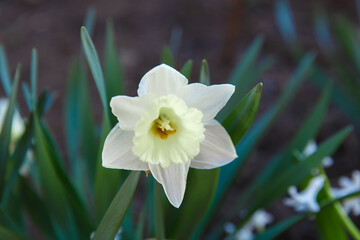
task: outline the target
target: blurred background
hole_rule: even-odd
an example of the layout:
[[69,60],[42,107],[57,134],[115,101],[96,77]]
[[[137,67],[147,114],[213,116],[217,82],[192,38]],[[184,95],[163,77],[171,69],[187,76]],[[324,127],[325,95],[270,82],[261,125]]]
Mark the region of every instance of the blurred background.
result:
[[[359,0],[288,1],[288,5],[282,5],[275,1],[253,0],[228,0],[224,1],[206,0],[191,1],[187,0],[176,1],[154,0],[123,1],[111,0],[96,1],[74,0],[0,0],[0,43],[5,47],[10,68],[14,72],[17,61],[22,63],[22,82],[30,82],[30,57],[32,47],[37,48],[39,57],[38,69],[39,92],[45,87],[55,94],[53,105],[45,117],[66,159],[63,112],[65,90],[69,75],[69,67],[72,61],[80,52],[80,30],[89,7],[93,7],[96,12],[93,40],[100,55],[103,55],[106,20],[111,19],[115,28],[116,40],[125,76],[125,92],[132,96],[136,95],[136,88],[141,78],[147,71],[160,63],[163,46],[169,44],[175,56],[175,64],[179,68],[189,59],[194,59],[194,69],[190,81],[197,82],[202,58],[208,60],[212,83],[221,83],[229,79],[236,64],[253,40],[259,35],[265,39],[257,61],[271,58],[274,64],[259,78],[264,84],[263,92],[258,115],[264,112],[274,101],[281,92],[298,63],[296,56],[299,51],[311,51],[317,53],[316,64],[332,77],[331,81],[337,81],[343,77],[353,79],[357,88],[351,87],[354,101],[360,96],[360,62],[355,53],[355,62],[345,56],[352,52],[342,45],[341,39],[346,37],[346,31],[340,31],[351,25],[353,36],[359,40],[360,35],[359,20]],[[294,134],[302,121],[320,95],[319,85],[310,80],[304,83],[300,90],[285,112],[271,128],[251,157],[242,176],[237,179],[239,188],[245,185]],[[339,176],[348,175],[355,169],[360,169],[360,121],[333,103],[320,131],[318,142],[326,138],[348,124],[354,125],[355,129],[333,157],[335,162],[327,171],[335,186]],[[311,224],[305,222],[296,226],[284,237],[294,239],[307,239],[316,238]],[[101,118],[102,108],[94,82],[90,80],[91,106],[98,122]],[[275,216],[275,221],[291,214],[292,210],[279,203],[274,205],[270,210]],[[228,211],[239,191],[236,187],[229,196],[223,211]],[[19,94],[20,109],[25,117],[27,112],[22,94]],[[290,16],[293,22],[288,21]],[[324,27],[325,22],[329,28]]]

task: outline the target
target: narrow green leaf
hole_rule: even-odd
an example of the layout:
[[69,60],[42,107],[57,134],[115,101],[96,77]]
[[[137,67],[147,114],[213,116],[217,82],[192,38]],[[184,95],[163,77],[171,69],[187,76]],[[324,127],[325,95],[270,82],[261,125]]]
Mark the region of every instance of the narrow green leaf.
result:
[[93,31],[93,29],[95,21],[96,11],[95,7],[89,7],[86,14],[84,22],[84,26],[87,30],[90,36],[92,35]]
[[99,59],[97,52],[93,43],[85,27],[81,27],[81,37],[82,43],[87,60],[94,79],[98,90],[100,95],[101,100],[105,114],[105,120],[109,122],[110,122],[110,114],[107,100],[108,100],[104,78],[104,77]]
[[137,222],[136,233],[135,238],[136,240],[140,240],[144,239],[143,234],[145,222],[146,211],[146,207],[144,207],[140,214],[139,218]]
[[32,108],[32,102],[30,90],[28,84],[25,83],[25,82],[21,82],[23,83],[21,84],[25,100],[27,106],[30,111]]
[[282,94],[277,100],[273,107],[268,110],[253,126],[236,146],[236,149],[239,156],[231,163],[221,168],[217,191],[211,207],[205,219],[201,224],[197,233],[196,237],[199,238],[205,229],[210,220],[220,205],[223,198],[227,192],[238,173],[240,172],[251,152],[258,143],[266,131],[280,114],[295,95],[296,92],[302,82],[306,77],[312,65],[314,58],[314,54],[307,54],[302,60]]
[[19,181],[19,196],[21,200],[22,205],[34,224],[51,239],[56,239],[56,235],[55,231],[53,227],[51,218],[48,213],[44,207],[46,204],[30,186],[27,181],[27,180],[20,176]]
[[254,196],[254,200],[250,209],[257,209],[265,207],[277,199],[286,194],[288,187],[292,185],[297,185],[307,177],[309,176],[312,170],[318,167],[321,163],[324,157],[332,155],[339,146],[350,132],[352,129],[352,127],[346,127],[326,140],[325,142],[320,145],[316,152],[311,155],[300,162],[289,168],[281,174],[272,179],[272,181],[268,184],[266,188],[261,191],[258,191],[256,195]]
[[17,91],[19,83],[20,75],[20,63],[17,67],[14,79],[14,83],[11,90],[10,98],[8,104],[8,108],[5,115],[3,124],[0,128],[1,128],[0,137],[0,200],[3,196],[3,192],[5,185],[5,175],[7,168],[7,160],[9,156],[9,147],[11,136],[12,123],[13,117],[15,111],[16,103]]
[[3,86],[5,92],[7,96],[9,96],[11,91],[11,79],[8,66],[6,55],[4,48],[0,43],[0,79]]
[[206,85],[210,85],[210,73],[208,64],[206,60],[204,58],[201,63],[200,73],[199,78],[199,82]]
[[[248,48],[241,59],[236,66],[234,71],[230,77],[228,82],[236,86],[244,85],[244,84],[247,80],[245,77],[248,72],[252,67],[256,60],[259,54],[264,41],[264,39],[261,35],[255,38],[255,39],[252,43]],[[248,87],[250,86],[245,86]]]
[[[176,239],[196,239],[192,235],[195,230],[202,219],[206,214],[210,206],[216,190],[219,178],[220,168],[213,169],[209,170],[204,170],[194,169],[190,168],[187,182],[188,182],[186,191],[183,202],[180,208],[177,212],[181,212],[179,221],[177,225],[177,230]],[[205,181],[207,183],[204,185]]]
[[190,79],[193,65],[193,61],[191,59],[187,61],[183,66],[180,72],[188,79]]
[[268,229],[263,233],[257,236],[256,236],[254,240],[268,240],[273,239],[278,236],[282,233],[289,229],[293,226],[305,219],[308,215],[309,214],[299,214],[280,222]]
[[120,227],[122,222],[125,217],[127,210],[129,207],[134,193],[140,176],[140,172],[132,171],[116,195],[107,211],[106,212],[97,229],[93,238],[93,240],[113,240]]
[[31,84],[31,93],[32,105],[35,109],[35,107],[37,96],[37,89],[36,91],[37,85],[37,70],[38,60],[36,47],[32,49],[31,62],[30,76]]
[[249,93],[242,98],[238,104],[223,122],[223,126],[226,128],[227,132],[229,132],[232,139],[235,144],[238,143],[250,127],[254,120],[259,106],[262,90],[263,85],[264,84],[260,83],[254,87]]
[[1,225],[0,226],[0,239],[13,240],[30,240],[27,238],[22,236],[17,233],[10,230]]
[[[102,163],[102,147],[100,147],[97,154],[95,182],[95,222],[98,223],[101,219],[110,205],[112,200],[116,194],[118,190],[119,186],[122,182],[124,177],[128,171],[123,171],[121,170],[104,168],[101,163]],[[99,146],[103,146],[106,138],[111,129],[107,122],[103,121],[101,133],[101,138]]]
[[[111,97],[123,94],[123,78],[124,80],[122,66],[119,59],[117,49],[115,44],[114,29],[112,21],[108,20],[107,22],[106,29],[105,50],[105,54],[104,69],[106,89],[108,98],[108,102],[110,103]],[[115,116],[112,115],[112,125],[115,125],[117,121]]]
[[275,16],[277,24],[280,30],[280,32],[287,43],[291,44],[297,41],[297,37],[296,30],[288,1],[284,0],[277,0],[275,6]]
[[154,218],[155,222],[155,235],[157,240],[161,240],[165,239],[164,217],[163,212],[162,199],[163,201],[163,192],[162,187],[159,183],[155,182],[155,186],[154,188],[155,194],[154,192],[155,214]]
[[175,68],[174,58],[169,47],[168,46],[164,46],[163,48],[162,59],[162,63],[166,64],[174,68]]

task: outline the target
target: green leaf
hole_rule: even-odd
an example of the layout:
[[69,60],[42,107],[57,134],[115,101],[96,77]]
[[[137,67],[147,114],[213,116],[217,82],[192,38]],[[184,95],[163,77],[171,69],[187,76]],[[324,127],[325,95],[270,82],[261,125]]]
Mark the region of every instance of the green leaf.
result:
[[182,68],[180,72],[188,79],[190,79],[193,65],[193,61],[191,59],[187,61]]
[[[102,163],[102,147],[100,147],[97,156],[96,166],[95,185],[95,223],[99,222],[108,208],[117,191],[118,191],[119,185],[123,182],[123,178],[128,171],[123,171],[121,170],[104,168],[101,163]],[[106,138],[111,129],[107,122],[103,121],[101,133],[101,139],[99,145],[103,146]]]
[[51,218],[48,212],[44,207],[46,204],[30,186],[27,181],[27,180],[20,176],[19,181],[19,196],[21,200],[21,203],[24,208],[34,224],[51,239],[56,239],[56,234],[52,222]]
[[350,132],[352,129],[352,127],[346,127],[326,140],[325,142],[320,145],[316,152],[311,155],[300,162],[290,167],[285,171],[278,175],[273,178],[271,182],[269,182],[266,188],[261,191],[258,191],[256,195],[255,195],[250,208],[250,211],[265,207],[285,194],[286,194],[288,187],[292,185],[297,185],[307,177],[309,176],[312,170],[318,167],[321,163],[324,157],[332,155],[339,146]]
[[242,98],[238,104],[223,122],[223,125],[226,129],[228,133],[229,132],[232,139],[235,144],[238,143],[250,127],[254,120],[259,106],[262,90],[263,85],[264,84],[260,83],[257,85]]
[[90,36],[92,35],[93,31],[93,27],[94,27],[96,11],[95,7],[89,7],[86,14],[84,22],[84,26],[87,30]]
[[7,60],[4,48],[0,43],[0,79],[3,86],[5,92],[7,96],[9,96],[11,91],[11,78],[9,72],[8,63],[7,65]]
[[1,225],[0,226],[0,239],[13,240],[30,240],[27,238],[22,236],[17,233],[10,230]]
[[253,150],[267,130],[281,113],[293,97],[294,97],[297,90],[311,68],[314,58],[314,54],[307,54],[302,60],[282,94],[277,100],[275,104],[260,118],[236,146],[236,149],[239,156],[231,163],[221,168],[219,180],[219,185],[211,207],[205,219],[201,224],[200,230],[197,233],[198,239],[202,233],[220,205],[223,198],[227,192],[238,173],[240,172],[252,150]]
[[210,73],[208,64],[206,60],[204,58],[201,63],[200,73],[199,78],[199,82],[206,85],[210,85]]
[[154,219],[155,225],[155,235],[157,240],[161,240],[165,239],[164,217],[163,210],[162,202],[163,198],[163,193],[162,186],[157,182],[155,182],[154,185],[155,185],[154,188],[155,193],[154,193],[155,213]]
[[[105,81],[107,94],[109,103],[112,97],[118,95],[123,94],[123,78],[124,80],[123,74],[122,67],[119,60],[118,54],[115,43],[114,30],[112,21],[107,21],[106,29],[105,50],[105,62],[104,66],[105,72]],[[112,121],[112,125],[116,125],[117,121],[116,117],[112,115],[111,119]]]
[[105,114],[105,120],[109,122],[110,122],[110,114],[108,104],[108,99],[106,91],[106,87],[102,70],[98,55],[94,45],[85,27],[81,27],[81,37],[82,43],[87,60],[94,79],[98,90]]
[[0,134],[0,200],[3,196],[3,192],[5,185],[5,176],[7,168],[7,160],[9,156],[9,147],[11,136],[12,123],[13,117],[15,111],[17,91],[19,83],[20,73],[20,65],[18,65],[16,71],[15,76],[14,83],[11,90],[10,98],[8,104],[8,108],[5,115],[3,125],[2,123]]
[[329,103],[331,90],[332,89],[329,84],[328,87],[324,89],[324,91],[321,97],[303,124],[297,132],[296,136],[294,137],[284,151],[278,154],[274,158],[255,179],[249,187],[245,190],[240,199],[238,204],[238,208],[241,209],[245,203],[251,202],[254,196],[253,195],[260,189],[268,185],[268,183],[272,181],[271,179],[286,170],[287,168],[295,163],[292,156],[293,149],[304,149],[308,141],[314,139],[318,132],[320,128],[324,118],[327,112],[327,107]]
[[98,149],[100,148],[98,142],[95,131],[95,126],[94,121],[89,103],[90,100],[84,64],[77,61],[74,61],[71,67],[69,80],[66,93],[64,113],[68,155],[70,159],[71,167],[77,180],[75,182],[83,193],[86,191],[91,193],[92,191],[91,186],[85,187],[89,184],[93,186],[95,177],[95,173]]
[[308,215],[309,214],[299,214],[280,222],[268,229],[264,232],[257,236],[256,236],[254,240],[268,240],[273,239],[278,236],[282,233],[289,229],[296,224],[305,219]]
[[23,83],[21,84],[25,100],[27,106],[30,111],[32,108],[32,102],[30,90],[28,84],[25,83],[25,82],[21,82]]
[[[243,86],[244,84],[247,80],[245,77],[254,64],[259,54],[264,41],[264,39],[261,35],[255,38],[255,39],[252,43],[248,48],[241,59],[236,66],[234,71],[230,77],[228,82],[236,86]],[[250,86],[245,86],[248,87]]]
[[243,98],[247,92],[249,88],[253,88],[255,82],[258,81],[261,76],[273,63],[272,57],[262,61],[259,66],[255,68],[254,66],[260,52],[262,45],[264,41],[263,37],[260,36],[255,39],[251,45],[244,54],[244,55],[237,65],[228,82],[235,85],[235,91],[234,93],[225,106],[217,115],[217,119],[221,122],[226,118],[238,103],[239,99]]
[[166,64],[174,68],[175,68],[174,58],[169,47],[168,46],[164,46],[163,48],[162,59],[162,63]]
[[176,235],[177,239],[196,239],[192,235],[195,230],[202,219],[206,214],[211,204],[213,198],[215,194],[219,178],[220,168],[213,169],[209,170],[205,170],[195,169],[190,168],[187,183],[187,187],[183,202],[180,208],[177,212],[181,212],[179,222],[177,225],[177,233]]
[[31,85],[31,93],[32,105],[35,109],[35,107],[37,96],[37,89],[36,91],[37,85],[37,68],[38,62],[37,51],[34,47],[32,50],[31,61],[30,77]]
[[275,6],[275,16],[277,24],[284,39],[288,44],[292,44],[296,42],[297,41],[297,37],[296,30],[288,1],[284,0],[277,0]]
[[106,212],[97,229],[93,238],[93,240],[113,240],[116,234],[121,226],[122,222],[129,207],[134,193],[139,179],[140,172],[132,171],[116,195],[107,211]]

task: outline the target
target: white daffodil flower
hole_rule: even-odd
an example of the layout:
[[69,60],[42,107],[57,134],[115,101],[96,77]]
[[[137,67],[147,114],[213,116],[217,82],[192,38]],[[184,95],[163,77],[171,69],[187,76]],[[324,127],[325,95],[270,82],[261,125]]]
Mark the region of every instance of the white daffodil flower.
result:
[[324,177],[322,176],[317,176],[312,179],[308,185],[306,189],[301,192],[297,192],[297,190],[295,186],[291,186],[288,191],[291,198],[287,198],[283,201],[285,205],[294,207],[295,210],[299,212],[319,212],[320,208],[320,207],[317,201],[317,196],[321,189],[323,188],[324,184]]
[[156,180],[162,185],[167,196],[172,205],[178,208],[183,199],[189,167],[201,169],[210,169],[222,166],[232,161],[237,157],[235,149],[230,137],[226,131],[214,118],[219,111],[223,108],[235,90],[234,85],[226,84],[208,86],[198,83],[188,84],[188,80],[180,73],[167,65],[163,64],[154,68],[145,74],[139,84],[137,97],[117,96],[112,98],[110,104],[113,113],[117,118],[119,123],[112,129],[105,141],[102,156],[102,166],[109,168],[150,171]]
[[[307,157],[313,154],[317,149],[317,142],[316,144],[315,140],[310,140],[307,144],[303,151],[304,156]],[[322,161],[322,166],[325,167],[329,167],[333,165],[333,158],[332,158],[328,156],[326,157],[324,157]]]
[[[25,129],[23,120],[17,110],[15,110],[12,121],[11,134],[11,141],[16,141],[23,133]],[[2,128],[5,120],[5,118],[9,104],[9,100],[6,98],[1,98],[0,101],[0,132]]]
[[[340,189],[334,188],[332,190],[334,196],[337,197],[341,197],[357,191],[360,191],[360,172],[359,170],[355,170],[352,174],[352,179],[351,179],[347,177],[341,177],[339,180]],[[360,197],[358,196],[353,196],[355,197],[348,198],[344,200],[343,201],[343,205],[344,209],[348,215],[351,211],[355,216],[360,216]]]

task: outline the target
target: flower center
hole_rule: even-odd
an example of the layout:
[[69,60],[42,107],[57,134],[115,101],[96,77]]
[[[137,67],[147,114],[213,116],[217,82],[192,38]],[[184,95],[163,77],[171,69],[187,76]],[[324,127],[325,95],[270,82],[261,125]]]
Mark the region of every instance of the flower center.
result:
[[205,138],[204,134],[205,129],[201,121],[203,116],[202,112],[197,109],[188,107],[184,100],[175,95],[171,94],[170,95],[162,96],[153,100],[149,109],[143,113],[141,117],[135,125],[132,152],[136,156],[142,161],[152,164],[159,164],[164,168],[168,167],[172,164],[186,163],[200,153],[200,144]]
[[150,129],[153,135],[160,138],[164,140],[168,138],[171,134],[172,135],[176,133],[176,125],[172,122],[170,120],[166,114],[162,113],[160,113],[159,117],[155,120],[152,123],[151,129]]

